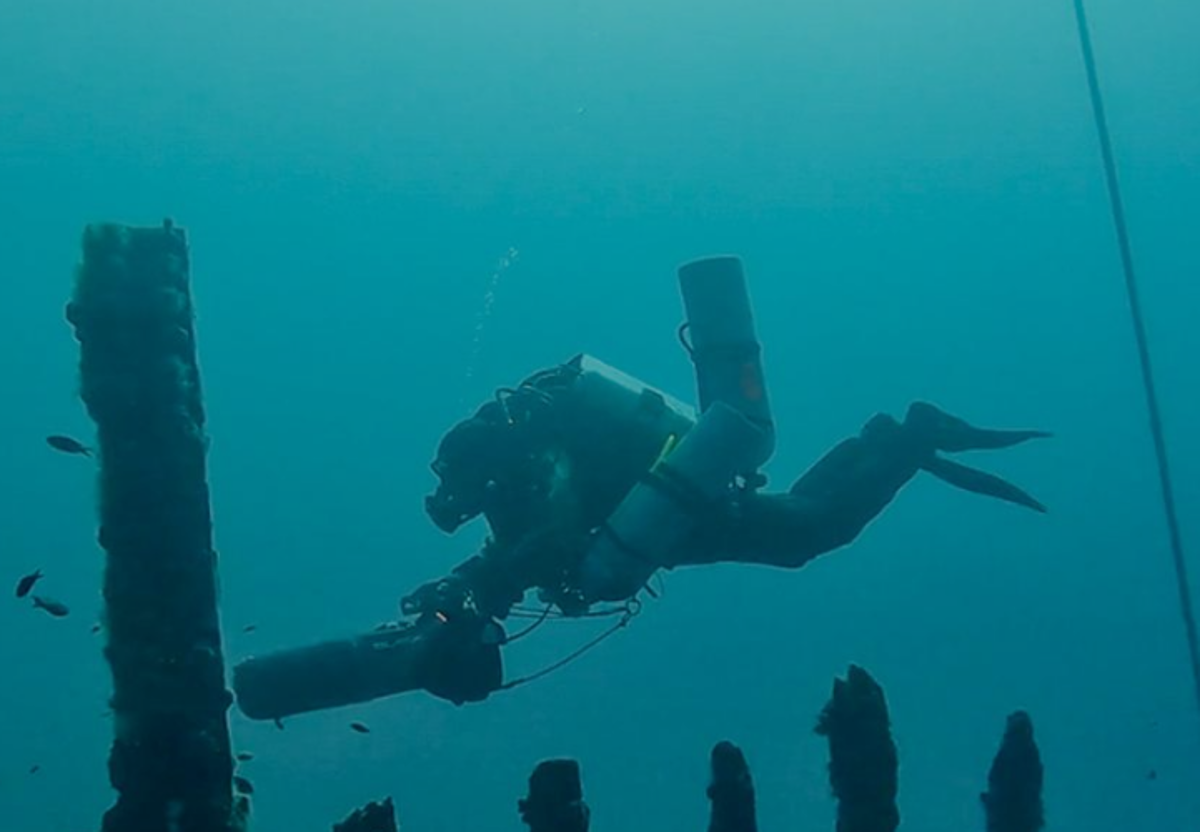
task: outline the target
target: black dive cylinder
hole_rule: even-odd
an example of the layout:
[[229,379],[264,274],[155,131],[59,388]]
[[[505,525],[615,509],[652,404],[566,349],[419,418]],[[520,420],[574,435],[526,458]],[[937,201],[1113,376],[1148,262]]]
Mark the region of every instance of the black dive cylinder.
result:
[[422,653],[428,638],[414,624],[349,638],[284,650],[246,659],[234,667],[232,681],[239,709],[249,718],[259,720],[276,719],[297,714],[363,702],[424,687]]
[[233,668],[233,687],[239,709],[251,719],[277,719],[291,715],[360,703],[420,689],[456,704],[482,701],[502,686],[503,668],[500,651],[507,638],[496,621],[468,609],[431,611],[412,622],[402,622],[362,635],[248,658]]

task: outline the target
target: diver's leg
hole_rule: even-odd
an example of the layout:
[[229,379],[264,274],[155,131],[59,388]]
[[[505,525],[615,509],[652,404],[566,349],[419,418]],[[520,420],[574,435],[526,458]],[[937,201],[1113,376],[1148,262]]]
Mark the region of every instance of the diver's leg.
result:
[[886,415],[876,415],[865,425],[859,436],[842,442],[825,455],[784,494],[748,494],[729,514],[709,519],[672,566],[724,561],[754,563],[794,568],[853,541],[918,471],[925,470],[958,487],[1044,511],[1043,506],[1023,491],[999,478],[940,458],[936,452],[1006,447],[1047,434],[1029,431],[994,431],[975,428],[925,403],[912,405],[903,424]]
[[722,562],[755,563],[793,568],[801,566],[819,555],[850,543],[874,517],[878,515],[920,468],[921,456],[911,442],[902,440],[903,427],[887,415],[874,416],[859,436],[843,441],[828,452],[785,493],[749,493],[727,514],[707,518],[698,534],[679,554],[679,561],[669,566]]

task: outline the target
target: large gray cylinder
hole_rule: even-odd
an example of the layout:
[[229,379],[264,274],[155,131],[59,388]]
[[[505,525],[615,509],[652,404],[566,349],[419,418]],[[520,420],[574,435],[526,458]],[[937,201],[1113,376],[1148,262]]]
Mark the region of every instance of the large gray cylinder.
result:
[[698,522],[698,515],[728,492],[737,473],[746,469],[747,462],[762,444],[761,431],[740,413],[717,401],[682,439],[621,502],[584,557],[580,572],[580,590],[589,602],[626,600],[636,594],[655,572],[684,542]]
[[762,367],[761,352],[742,262],[736,256],[713,256],[685,263],[678,271],[692,358],[695,368],[700,409],[705,412],[714,402],[722,402],[739,412],[761,430],[761,446],[753,456],[748,470],[738,472],[749,475],[769,459],[774,449],[774,424]]

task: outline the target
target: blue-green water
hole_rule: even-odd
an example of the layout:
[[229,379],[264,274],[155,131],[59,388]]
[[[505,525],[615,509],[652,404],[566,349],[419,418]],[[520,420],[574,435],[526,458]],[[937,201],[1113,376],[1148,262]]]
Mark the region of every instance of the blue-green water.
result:
[[[769,472],[780,488],[873,413],[926,397],[976,422],[1056,430],[1058,439],[978,460],[1027,487],[1052,507],[1045,518],[917,479],[855,545],[795,572],[728,566],[677,572],[629,631],[548,680],[460,709],[419,694],[290,721],[285,731],[232,716],[235,742],[251,751],[257,829],[323,828],[366,800],[394,794],[402,823],[413,832],[520,828],[514,805],[535,762],[559,754],[580,759],[597,830],[704,827],[707,749],[724,737],[743,745],[756,775],[762,829],[832,829],[823,742],[810,731],[834,675],[860,662],[886,685],[901,753],[903,827],[934,832],[982,828],[977,796],[1009,710],[1031,711],[1046,760],[1048,821],[1052,830],[1187,829],[1200,825],[1200,739],[1132,340],[1069,2],[650,2],[264,1],[253,4],[12,0],[0,6],[0,384],[0,560],[11,579],[39,565],[74,615],[55,621],[12,599],[0,605],[0,801],[8,826],[31,832],[94,828],[107,805],[107,672],[90,629],[100,606],[92,473],[85,461],[51,454],[41,437],[55,431],[91,437],[74,389],[77,349],[61,316],[84,223],[100,219],[152,224],[171,214],[189,233],[212,445],[211,470],[229,658],[361,630],[393,615],[397,597],[469,555],[480,529],[445,539],[422,516],[430,459],[440,434],[494,388],[584,350],[685,398],[693,395],[690,367],[673,337],[680,315],[673,268],[700,254],[738,252],[748,266],[782,440]],[[1187,541],[1195,551],[1200,472],[1195,376],[1200,166],[1200,73],[1193,58],[1200,6],[1185,0],[1092,0],[1090,8],[1147,307]],[[593,631],[574,623],[513,646],[511,672],[535,671]]]

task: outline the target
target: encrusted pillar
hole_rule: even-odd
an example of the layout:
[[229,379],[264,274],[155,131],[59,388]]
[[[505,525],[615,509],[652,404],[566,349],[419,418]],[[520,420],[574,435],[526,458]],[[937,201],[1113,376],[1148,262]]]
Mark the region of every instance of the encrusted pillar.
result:
[[576,761],[568,759],[554,759],[539,763],[529,779],[528,795],[517,803],[523,821],[532,832],[588,832],[590,824],[590,810],[584,801],[579,766]]
[[990,832],[1037,832],[1044,827],[1043,791],[1043,766],[1039,750],[1035,740],[1032,720],[1027,713],[1018,710],[1008,717],[1003,740],[989,772],[988,790],[980,796],[986,816],[986,829]]
[[217,582],[207,478],[205,420],[197,361],[185,233],[168,221],[159,227],[135,228],[111,224],[89,225],[83,234],[83,255],[66,315],[79,342],[81,396],[96,427],[99,470],[99,542],[107,556],[103,584],[107,660],[112,672],[115,735],[108,770],[118,799],[103,819],[103,832],[232,832],[243,828],[248,802],[231,791],[233,766],[227,720],[231,696],[226,690],[217,605]]
[[896,801],[898,792],[898,757],[890,729],[890,720],[883,689],[866,671],[856,666],[851,666],[845,680],[835,679],[832,697],[821,715],[816,732],[828,738],[830,753],[829,769],[831,786],[838,803],[837,832],[895,832],[900,820]]
[[711,780],[707,793],[711,806],[709,832],[757,832],[755,789],[749,767],[741,749],[726,740],[714,746],[711,755]]

